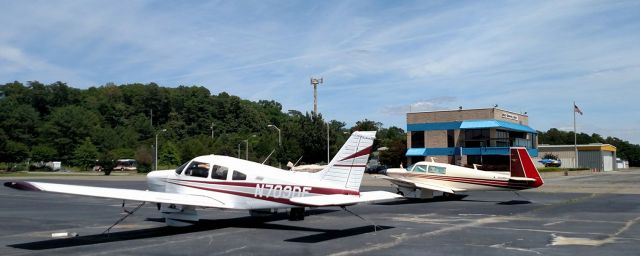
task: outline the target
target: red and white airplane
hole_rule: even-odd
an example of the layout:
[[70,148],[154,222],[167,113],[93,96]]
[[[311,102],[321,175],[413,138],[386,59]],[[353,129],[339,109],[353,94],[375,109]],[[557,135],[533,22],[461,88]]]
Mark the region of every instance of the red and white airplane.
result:
[[510,175],[494,172],[478,170],[474,165],[474,169],[449,164],[423,161],[415,164],[406,169],[402,168],[387,169],[386,176],[376,176],[376,177],[388,180],[397,186],[398,194],[408,197],[417,198],[429,198],[433,196],[433,191],[439,191],[445,193],[445,195],[471,191],[512,190],[521,190],[535,188],[539,187],[543,185],[543,181],[540,175],[525,148],[514,147],[510,149]]
[[258,215],[277,212],[277,209],[289,209],[289,220],[303,220],[305,215],[305,207],[346,206],[362,203],[400,198],[399,194],[383,191],[359,192],[365,168],[375,136],[375,132],[354,132],[326,168],[316,173],[293,172],[232,157],[216,155],[199,156],[174,170],[153,171],[147,175],[148,190],[137,190],[23,181],[5,182],[5,186],[20,190],[37,191],[157,203],[167,225],[174,226],[185,226],[199,220],[196,208],[209,208],[249,210],[252,215]]

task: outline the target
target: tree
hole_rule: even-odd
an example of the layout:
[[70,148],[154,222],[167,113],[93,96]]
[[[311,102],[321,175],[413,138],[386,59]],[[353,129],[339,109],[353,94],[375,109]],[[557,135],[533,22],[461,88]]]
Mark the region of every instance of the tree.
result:
[[31,160],[34,162],[41,162],[52,161],[57,155],[57,154],[56,150],[52,147],[45,145],[36,145],[38,146],[34,146],[31,150]]
[[142,172],[145,173],[151,171],[151,165],[153,161],[153,157],[152,152],[150,147],[146,146],[139,146],[136,150],[135,154],[135,158],[138,164],[138,172]]
[[73,163],[78,166],[82,167],[83,170],[87,170],[87,169],[95,164],[98,157],[98,151],[95,145],[91,141],[88,137],[84,139],[81,145],[78,146],[73,152]]
[[356,131],[377,131],[381,128],[383,124],[380,122],[378,122],[366,119],[365,120],[359,121],[356,122],[355,126],[351,128],[351,132]]
[[92,137],[99,127],[100,121],[99,117],[93,112],[79,106],[68,106],[55,109],[49,117],[49,119],[41,129],[41,132],[46,140],[51,142],[50,144],[55,148],[60,155],[62,159],[67,159],[72,156],[72,150],[82,143],[83,138]]
[[181,164],[180,154],[175,144],[170,141],[167,141],[167,142],[160,146],[159,145],[160,150],[158,158],[159,164],[159,165],[168,166],[177,166]]
[[[22,162],[26,160],[30,157],[30,153],[29,149],[26,145],[22,143],[9,140],[5,144],[3,149],[0,149],[0,162],[14,163],[18,163]],[[9,170],[13,169],[9,165]]]

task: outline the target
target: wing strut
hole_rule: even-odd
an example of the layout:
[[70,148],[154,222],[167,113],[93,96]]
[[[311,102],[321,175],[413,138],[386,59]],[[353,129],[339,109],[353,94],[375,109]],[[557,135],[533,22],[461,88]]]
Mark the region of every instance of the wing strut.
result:
[[125,203],[124,199],[122,205],[124,212],[128,213],[117,221],[103,232],[102,234],[108,234],[111,229],[118,224],[123,221],[128,217],[134,213],[142,207],[145,203],[146,202],[143,202],[131,211],[127,210],[124,207]]
[[359,215],[347,209],[346,206],[340,206],[343,210],[359,218],[372,224],[374,228],[374,232],[377,232],[377,227],[378,227],[373,221],[366,219]]

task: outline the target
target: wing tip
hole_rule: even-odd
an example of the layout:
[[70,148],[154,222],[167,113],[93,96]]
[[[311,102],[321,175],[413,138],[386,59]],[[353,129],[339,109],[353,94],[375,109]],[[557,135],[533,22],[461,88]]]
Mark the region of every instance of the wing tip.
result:
[[28,182],[20,181],[13,181],[11,182],[6,182],[5,181],[4,186],[15,189],[19,190],[30,191],[40,191],[42,190],[38,188],[32,184]]

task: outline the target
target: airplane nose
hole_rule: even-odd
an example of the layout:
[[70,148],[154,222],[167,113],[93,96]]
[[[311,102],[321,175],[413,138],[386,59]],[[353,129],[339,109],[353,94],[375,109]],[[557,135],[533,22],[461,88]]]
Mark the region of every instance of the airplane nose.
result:
[[164,192],[165,190],[165,186],[166,182],[165,181],[168,175],[169,174],[165,171],[153,171],[147,174],[147,181],[148,187],[150,191],[155,191]]

